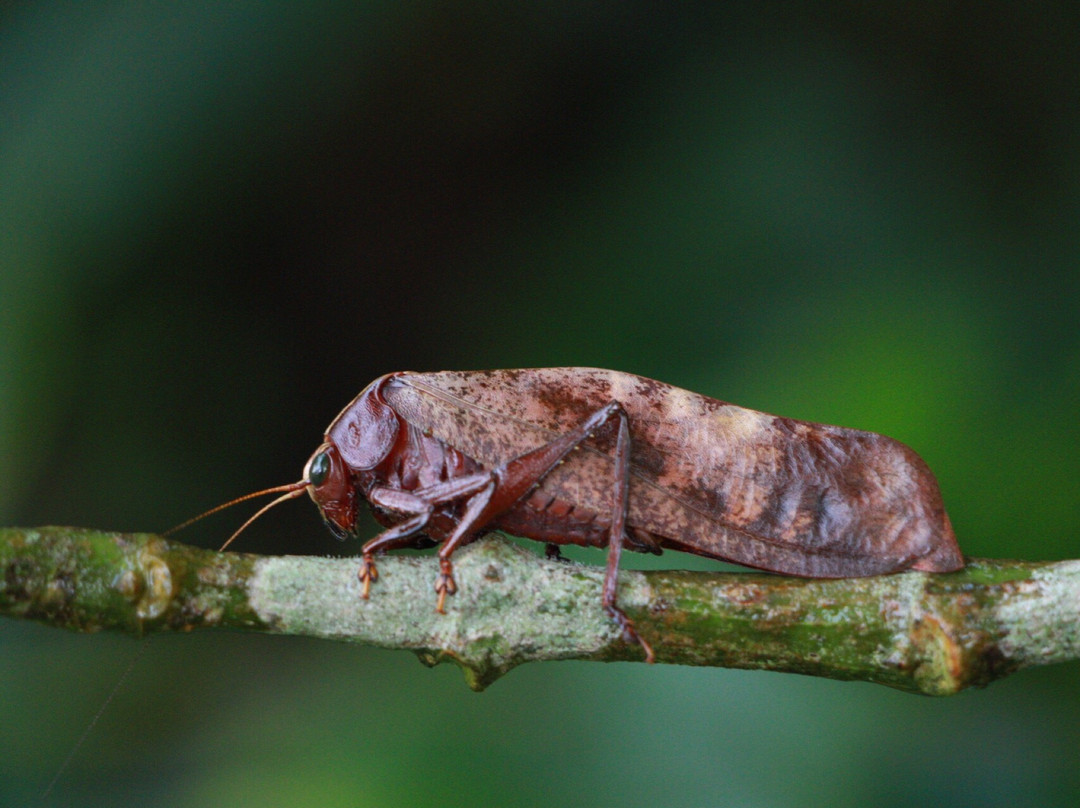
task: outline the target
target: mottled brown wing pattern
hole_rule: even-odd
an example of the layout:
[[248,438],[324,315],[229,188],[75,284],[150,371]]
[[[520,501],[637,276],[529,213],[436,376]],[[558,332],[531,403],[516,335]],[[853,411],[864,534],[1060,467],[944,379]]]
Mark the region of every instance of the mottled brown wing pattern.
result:
[[[632,444],[629,524],[664,538],[664,546],[774,571],[813,576],[867,575],[919,565],[923,557],[934,556],[927,569],[955,568],[962,564],[934,479],[920,458],[904,445],[878,434],[781,418],[753,411],[628,373],[588,368],[539,369],[398,374],[384,387],[388,402],[405,418],[489,467],[550,440],[610,401],[618,400],[629,414]],[[549,494],[599,512],[609,507],[613,469],[610,438],[600,437],[547,477],[541,488]]]

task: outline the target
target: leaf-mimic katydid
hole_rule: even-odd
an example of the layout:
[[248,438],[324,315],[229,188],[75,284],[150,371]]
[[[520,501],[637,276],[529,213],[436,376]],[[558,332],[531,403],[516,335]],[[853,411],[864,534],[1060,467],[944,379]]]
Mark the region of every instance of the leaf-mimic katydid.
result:
[[454,551],[488,530],[498,529],[546,543],[609,547],[602,603],[628,641],[640,643],[649,662],[654,653],[616,603],[616,581],[621,548],[654,553],[672,549],[780,573],[812,577],[867,576],[909,569],[942,572],[960,569],[964,564],[932,472],[910,448],[879,434],[767,415],[624,372],[585,368],[537,369],[388,374],[371,383],[337,416],[306,465],[301,481],[257,493],[286,492],[254,515],[230,540],[272,505],[308,491],[332,532],[342,538],[355,532],[361,498],[386,529],[363,545],[359,574],[364,599],[377,579],[376,554],[396,548],[440,546],[436,609],[456,590],[452,562]]

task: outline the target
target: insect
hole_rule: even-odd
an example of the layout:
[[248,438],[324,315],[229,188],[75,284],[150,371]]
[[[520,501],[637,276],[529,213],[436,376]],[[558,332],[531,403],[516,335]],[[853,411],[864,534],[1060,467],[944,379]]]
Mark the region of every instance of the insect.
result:
[[624,372],[582,367],[462,372],[392,373],[373,381],[331,423],[298,482],[255,493],[286,492],[253,515],[225,544],[270,507],[307,492],[318,506],[327,525],[340,539],[355,533],[361,500],[366,500],[385,530],[364,544],[358,575],[365,599],[378,578],[376,555],[395,548],[440,546],[436,610],[457,590],[451,558],[457,549],[487,531],[498,529],[553,545],[568,544],[609,548],[601,603],[628,641],[640,644],[649,662],[655,654],[616,603],[616,582],[621,549],[655,553],[672,549],[780,573],[812,577],[868,576],[910,569],[941,572],[959,569],[964,564],[932,472],[912,450],[887,436],[772,416]]

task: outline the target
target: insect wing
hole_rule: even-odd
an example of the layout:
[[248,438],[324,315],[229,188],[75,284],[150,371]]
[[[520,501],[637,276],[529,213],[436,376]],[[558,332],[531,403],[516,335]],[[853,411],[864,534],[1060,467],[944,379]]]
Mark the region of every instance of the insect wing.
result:
[[[953,569],[962,565],[933,476],[914,452],[894,440],[872,433],[787,419],[750,410],[628,373],[590,368],[539,369],[397,374],[384,388],[388,403],[402,416],[490,468],[553,439],[611,400],[618,400],[629,413],[632,443],[629,524],[665,538],[667,547],[785,573],[824,577],[875,574],[906,568],[931,555],[933,569]],[[610,507],[613,470],[610,439],[600,436],[545,479],[541,489],[565,501],[600,512]]]

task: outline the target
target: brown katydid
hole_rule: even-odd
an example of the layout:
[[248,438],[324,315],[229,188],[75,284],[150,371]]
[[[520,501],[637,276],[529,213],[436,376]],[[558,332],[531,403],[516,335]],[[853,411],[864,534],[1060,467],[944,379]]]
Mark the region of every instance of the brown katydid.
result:
[[537,369],[388,374],[371,383],[331,423],[298,482],[257,493],[286,492],[253,515],[221,548],[270,507],[308,491],[331,530],[342,538],[355,532],[360,499],[366,499],[385,530],[363,545],[359,574],[364,599],[378,576],[374,555],[394,548],[440,546],[436,609],[443,612],[446,596],[455,594],[452,553],[487,530],[499,529],[545,543],[609,547],[602,603],[628,641],[638,642],[651,662],[654,653],[616,603],[616,584],[621,548],[654,553],[672,549],[780,573],[811,577],[868,576],[908,569],[941,572],[959,569],[964,563],[933,475],[923,461],[907,446],[880,434],[771,416],[624,372],[586,368]]

